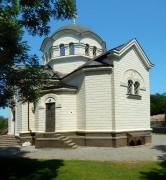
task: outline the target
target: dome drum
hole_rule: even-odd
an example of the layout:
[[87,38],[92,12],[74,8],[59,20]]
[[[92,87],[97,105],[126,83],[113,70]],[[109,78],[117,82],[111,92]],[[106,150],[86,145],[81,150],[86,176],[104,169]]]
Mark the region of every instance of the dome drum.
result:
[[[43,60],[43,64],[44,64],[48,63],[51,59],[55,59],[61,57],[74,55],[75,56],[81,55],[84,56],[89,56],[87,57],[92,58],[99,55],[103,53],[103,50],[101,48],[97,48],[96,46],[89,46],[89,50],[87,51],[89,51],[87,54],[86,49],[86,45],[88,44],[80,43],[72,43],[72,42],[68,44],[64,44],[64,50],[63,48],[64,53],[62,56],[60,46],[61,44],[57,46],[53,46],[49,49],[45,53],[42,58]],[[71,55],[71,49],[70,45],[71,43],[73,44],[72,48],[73,52]],[[95,54],[94,50],[96,47],[96,52]]]

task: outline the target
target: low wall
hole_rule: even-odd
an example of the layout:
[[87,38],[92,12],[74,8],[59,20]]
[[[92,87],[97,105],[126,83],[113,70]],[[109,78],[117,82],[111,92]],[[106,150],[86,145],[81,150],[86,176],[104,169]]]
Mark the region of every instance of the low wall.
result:
[[153,128],[152,132],[155,133],[161,133],[166,134],[166,127],[153,127],[152,130]]

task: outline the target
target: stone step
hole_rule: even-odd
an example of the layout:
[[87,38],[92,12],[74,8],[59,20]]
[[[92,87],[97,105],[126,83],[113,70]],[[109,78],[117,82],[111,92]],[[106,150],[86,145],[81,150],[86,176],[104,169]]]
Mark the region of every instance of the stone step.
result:
[[62,137],[64,138],[59,138],[64,141],[66,141],[70,139],[67,137]]
[[72,142],[67,144],[70,146],[73,146],[77,144],[74,143]]
[[0,136],[0,139],[15,139],[15,137],[10,137],[4,136]]
[[[74,149],[78,147],[70,138],[62,134],[58,133],[52,134],[52,135],[45,133],[44,135],[42,134],[38,134],[40,135],[36,136],[36,147],[39,148],[41,147],[44,148],[44,145],[41,144],[42,140],[46,145],[46,147],[50,147],[49,146],[52,148],[53,146],[57,147],[58,143],[59,145],[60,146],[64,148],[72,148]],[[56,140],[57,142],[55,142]],[[57,143],[57,145],[55,144]],[[54,143],[55,145],[53,145]],[[51,136],[48,136],[49,135]]]
[[18,143],[14,141],[10,142],[4,141],[2,142],[0,142],[0,144],[18,144]]
[[62,136],[62,134],[54,134],[54,136]]
[[78,145],[71,146],[73,147],[71,148],[75,149],[79,147]]
[[62,135],[58,137],[60,137],[60,139],[66,138],[67,137]]
[[15,137],[16,136],[7,135],[3,135],[1,136],[0,137],[0,147],[11,146],[18,146],[18,143]]
[[0,147],[15,147],[20,145],[17,144],[5,144],[1,145],[0,143]]
[[68,140],[64,142],[67,144],[73,142],[71,141],[73,140]]

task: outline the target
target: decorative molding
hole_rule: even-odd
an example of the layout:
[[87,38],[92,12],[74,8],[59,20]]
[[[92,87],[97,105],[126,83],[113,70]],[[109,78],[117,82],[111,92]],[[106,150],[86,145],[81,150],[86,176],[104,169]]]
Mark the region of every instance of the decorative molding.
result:
[[146,91],[145,83],[143,78],[140,73],[133,69],[129,69],[125,71],[124,72],[121,79],[120,86],[128,87],[126,86],[128,86],[127,82],[129,81],[127,80],[131,80],[133,81],[133,85],[136,81],[139,82],[140,86],[140,90],[142,90]]
[[142,96],[133,94],[127,94],[127,98],[130,99],[134,99],[141,100]]

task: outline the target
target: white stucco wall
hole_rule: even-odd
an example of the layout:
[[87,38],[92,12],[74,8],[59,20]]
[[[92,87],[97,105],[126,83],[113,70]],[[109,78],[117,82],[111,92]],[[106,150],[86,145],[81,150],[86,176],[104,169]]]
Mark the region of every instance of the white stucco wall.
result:
[[85,87],[85,75],[84,73],[82,74],[77,76],[77,75],[71,80],[68,81],[68,84],[75,86],[79,87],[78,88],[77,94],[76,97],[76,107],[77,117],[76,115],[77,123],[77,128],[78,132],[80,130],[85,130],[86,128],[86,104]]
[[[114,61],[114,95],[115,93],[114,100],[115,104],[114,111],[114,115],[115,121],[114,126],[114,130],[118,131],[129,130],[138,130],[149,129],[150,127],[150,104],[149,83],[149,73],[134,49],[133,48],[128,50],[119,60],[120,61]],[[127,98],[127,87],[122,86],[120,85],[121,83],[122,77],[125,71],[130,70],[128,69],[132,69],[138,72],[143,77],[145,85],[146,90],[140,90],[141,101],[140,99]]]
[[24,106],[20,103],[22,102],[17,102],[17,104],[15,108],[15,117],[16,115],[15,120],[15,134],[18,135],[20,134],[18,133],[22,131],[22,127],[23,123],[22,120],[23,116],[22,112],[23,114],[22,110],[22,106]]
[[55,71],[57,71],[63,74],[67,74],[73,71],[85,63],[86,63],[87,59],[85,58],[76,58],[74,57],[73,59],[70,57],[66,58],[61,58],[57,60],[56,60],[52,63],[51,64],[52,69]]
[[12,134],[13,136],[14,132],[14,122],[12,122],[12,120],[13,116],[10,108],[8,108],[8,134]]
[[111,131],[112,129],[112,104],[111,79],[111,71],[97,71],[93,72],[87,72],[85,77],[86,91],[85,98],[86,96],[86,131]]
[[79,75],[70,81],[68,83],[72,85],[78,86],[77,99],[77,130],[80,131],[111,131],[112,129],[112,102],[111,98],[112,94],[111,90],[111,71],[96,71],[94,72],[86,72]]
[[76,95],[74,94],[69,93],[65,93],[61,95],[61,119],[57,125],[57,129],[55,130],[60,131],[76,131],[76,125],[77,127],[76,118],[77,113],[76,110]]
[[58,94],[53,93],[49,93],[41,97],[41,98],[38,104],[37,105],[35,113],[35,131],[38,132],[45,132],[46,128],[46,103],[47,99],[52,98],[55,100],[55,132],[71,131],[75,131],[76,129],[76,97],[75,93],[69,92],[65,92],[63,93],[56,93]]

